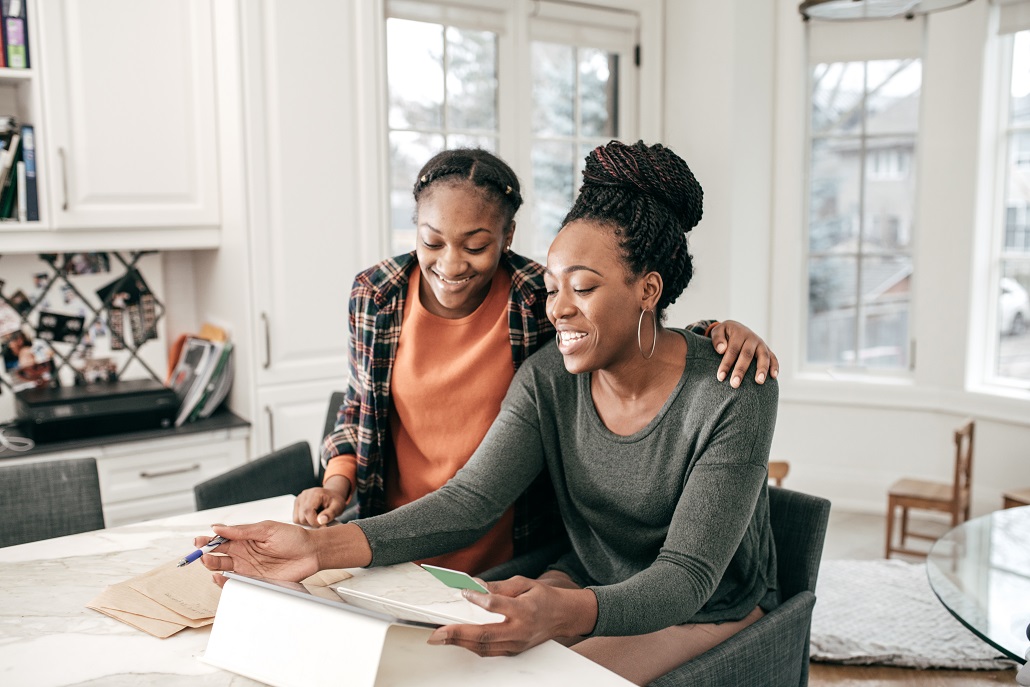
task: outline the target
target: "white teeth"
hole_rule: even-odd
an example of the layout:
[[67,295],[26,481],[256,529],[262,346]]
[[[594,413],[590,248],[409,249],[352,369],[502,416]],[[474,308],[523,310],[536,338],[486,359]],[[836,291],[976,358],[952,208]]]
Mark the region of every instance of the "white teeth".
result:
[[437,278],[443,282],[447,284],[455,285],[467,282],[472,278],[470,277],[460,280],[455,281],[449,280],[443,277],[436,273]]
[[562,344],[568,344],[583,338],[587,335],[581,332],[570,332],[564,331],[559,333]]

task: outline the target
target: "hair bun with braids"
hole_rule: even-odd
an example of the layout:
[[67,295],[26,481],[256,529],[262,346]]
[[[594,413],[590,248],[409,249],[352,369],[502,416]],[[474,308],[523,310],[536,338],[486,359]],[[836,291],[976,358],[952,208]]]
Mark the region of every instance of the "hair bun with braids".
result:
[[576,219],[591,220],[612,227],[629,270],[637,276],[655,270],[663,277],[663,292],[655,308],[661,312],[679,296],[692,278],[693,268],[686,235],[701,220],[703,195],[702,188],[683,159],[660,144],[648,146],[641,141],[631,146],[613,140],[607,145],[596,148],[587,157],[583,175],[584,181],[574,205],[562,222],[563,227]]
[[688,231],[701,221],[703,206],[703,191],[686,162],[674,152],[660,144],[648,146],[641,141],[629,146],[613,139],[608,145],[599,147],[588,156],[583,174],[584,188],[591,185],[620,187],[633,192],[638,192],[659,200],[667,206],[680,218],[684,225],[684,231]]

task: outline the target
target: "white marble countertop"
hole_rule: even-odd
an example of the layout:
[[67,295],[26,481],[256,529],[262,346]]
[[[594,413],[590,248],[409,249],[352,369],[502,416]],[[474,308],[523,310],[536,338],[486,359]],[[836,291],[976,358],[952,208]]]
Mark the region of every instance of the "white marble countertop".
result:
[[108,585],[121,582],[171,560],[175,560],[192,550],[192,537],[208,532],[212,522],[241,523],[269,519],[287,520],[291,517],[293,496],[281,497],[26,544],[0,549],[0,685],[7,687],[37,687],[75,685],[190,685],[194,687],[256,685],[260,683],[215,668],[196,659],[206,648],[211,628],[186,629],[167,639],[158,639],[84,606]]
[[[42,687],[76,685],[173,685],[242,687],[262,684],[201,662],[212,628],[184,629],[167,639],[159,639],[84,606],[107,586],[126,580],[191,552],[193,536],[208,532],[212,523],[245,523],[269,519],[290,521],[294,496],[281,497],[4,548],[0,548],[0,684],[4,687]],[[430,647],[413,662],[402,658],[382,664],[376,685],[534,684],[538,686],[584,682],[598,687],[630,684],[614,674],[551,641],[519,657],[482,659],[454,647]],[[349,585],[373,591],[384,583],[397,581],[384,570],[379,581],[374,570],[361,570]],[[433,671],[419,671],[428,663],[438,664]],[[450,655],[438,649],[457,651],[462,655]]]

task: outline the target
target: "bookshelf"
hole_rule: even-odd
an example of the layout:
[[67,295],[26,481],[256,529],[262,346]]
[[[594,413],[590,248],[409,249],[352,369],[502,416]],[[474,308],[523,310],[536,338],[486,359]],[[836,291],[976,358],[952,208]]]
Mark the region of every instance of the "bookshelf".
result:
[[[36,4],[34,0],[26,0],[23,12],[26,18],[29,68],[0,67],[0,115],[12,116],[19,125],[26,124],[33,126],[33,136],[35,140],[37,173],[39,168],[38,153],[38,144],[42,127],[42,96],[38,69],[34,68],[36,53],[39,42],[35,18]],[[40,230],[46,227],[45,205],[42,194],[43,190],[42,175],[36,174],[36,193],[38,206],[40,210],[39,219],[32,221],[23,221],[12,218],[0,218],[0,234],[13,230]]]
[[221,224],[216,63],[212,20],[215,4],[212,0],[186,0],[172,4],[158,0],[112,0],[96,4],[65,0],[24,0],[28,19],[29,69],[0,68],[0,113],[34,125],[39,209],[39,221],[0,221],[0,247],[6,253],[25,253],[110,250],[173,250],[217,248],[221,243]]

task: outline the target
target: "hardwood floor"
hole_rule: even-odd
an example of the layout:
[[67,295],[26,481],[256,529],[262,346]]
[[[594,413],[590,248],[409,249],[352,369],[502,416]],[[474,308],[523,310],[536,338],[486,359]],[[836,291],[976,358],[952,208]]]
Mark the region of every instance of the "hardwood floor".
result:
[[[918,685],[928,687],[983,687],[1000,684],[1015,685],[1015,670],[995,671],[922,670],[877,666],[847,666],[812,662],[810,666],[809,686],[814,687],[896,687]],[[830,519],[823,559],[880,559],[884,555],[885,516],[831,511]]]

